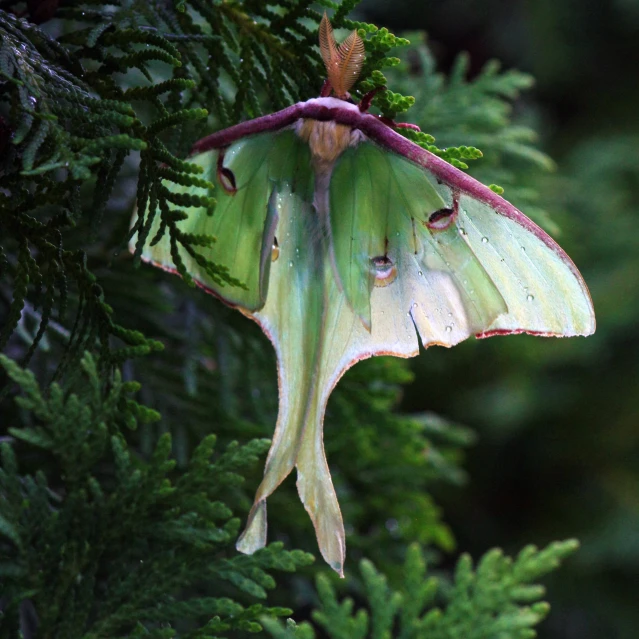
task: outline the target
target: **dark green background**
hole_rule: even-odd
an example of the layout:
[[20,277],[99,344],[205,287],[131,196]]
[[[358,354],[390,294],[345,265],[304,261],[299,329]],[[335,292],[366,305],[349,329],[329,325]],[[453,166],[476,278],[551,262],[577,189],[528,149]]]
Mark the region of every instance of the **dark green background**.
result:
[[553,612],[540,629],[540,637],[627,639],[639,636],[639,362],[637,267],[639,263],[639,79],[639,2],[632,0],[540,0],[521,2],[491,0],[387,1],[367,0],[361,7],[363,17],[396,31],[423,29],[442,69],[446,69],[460,50],[471,53],[471,77],[491,58],[534,75],[537,85],[517,102],[515,115],[539,130],[541,147],[558,163],[554,175],[531,175],[531,184],[541,190],[540,202],[562,229],[557,238],[579,266],[591,290],[598,322],[597,334],[587,339],[547,340],[524,336],[465,342],[449,352],[435,347],[411,363],[418,377],[406,391],[402,407],[409,411],[430,409],[475,428],[480,440],[468,456],[469,486],[437,495],[461,548],[477,556],[495,544],[511,551],[528,542],[543,544],[553,539],[576,535],[583,544],[581,551],[560,571],[548,589]]

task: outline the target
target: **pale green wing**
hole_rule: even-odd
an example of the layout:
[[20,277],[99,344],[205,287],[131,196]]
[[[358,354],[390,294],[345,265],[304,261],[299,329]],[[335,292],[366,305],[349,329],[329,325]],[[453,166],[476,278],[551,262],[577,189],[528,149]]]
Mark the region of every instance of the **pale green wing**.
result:
[[488,205],[461,194],[459,202],[460,213],[457,222],[458,227],[497,287],[507,304],[508,312],[496,318],[479,336],[488,336],[494,334],[525,332],[551,336],[565,336],[588,335],[595,331],[594,313],[589,293],[574,266],[563,252],[559,253],[541,237],[513,219],[495,213]]
[[[310,200],[312,191],[312,174],[308,147],[290,130],[274,134],[263,134],[243,139],[224,150],[223,164],[234,176],[237,192],[229,193],[217,181],[217,161],[219,151],[211,151],[194,156],[188,160],[201,166],[204,170],[202,177],[216,184],[215,196],[217,203],[213,216],[209,216],[204,208],[191,207],[187,209],[188,219],[178,222],[178,228],[186,233],[215,236],[216,244],[204,252],[209,260],[229,269],[230,275],[244,284],[245,288],[222,284],[211,277],[201,265],[182,246],[178,249],[187,271],[200,285],[221,298],[229,304],[251,310],[262,307],[265,299],[275,222],[268,213],[268,200],[275,184],[285,178]],[[146,245],[142,257],[168,270],[174,270],[169,234],[165,233],[161,241],[154,246]],[[176,185],[167,181],[165,185],[175,194],[209,195],[202,187]],[[160,227],[161,219],[158,213],[148,237],[150,242]]]
[[397,306],[394,288],[374,288],[373,300],[372,332],[368,331],[352,310],[335,282],[334,273],[327,260],[327,249],[321,221],[311,205],[285,188],[273,196],[270,207],[278,213],[277,234],[280,251],[279,257],[271,266],[269,292],[266,303],[260,311],[251,314],[274,344],[278,361],[280,401],[278,420],[262,483],[258,489],[247,526],[238,543],[238,550],[252,552],[266,544],[266,499],[296,465],[298,474],[297,484],[300,496],[314,524],[321,553],[329,564],[341,574],[345,556],[345,537],[341,515],[324,452],[323,441],[323,419],[329,395],[344,371],[358,360],[378,354],[412,357],[418,353],[418,342],[410,315],[391,311]]
[[[274,191],[269,203],[269,209],[277,218],[278,258],[272,262],[267,300],[262,310],[248,315],[258,322],[275,347],[278,363],[279,403],[278,421],[266,464],[264,478],[257,491],[246,529],[238,541],[237,547],[241,552],[251,553],[266,544],[266,499],[292,470],[295,464],[308,418],[309,406],[314,403],[318,390],[315,378],[319,353],[325,302],[321,234],[317,233],[318,219],[309,203],[297,195],[292,194],[288,185],[282,185],[281,192]],[[334,498],[332,506],[339,508]]]
[[[496,208],[468,193],[461,187],[452,188],[438,181],[426,171],[428,178],[446,202],[447,207],[456,208],[457,213],[450,227],[471,250],[504,300],[507,310],[474,332],[478,337],[522,333],[563,337],[593,334],[595,328],[595,316],[589,292],[581,276],[568,256],[547,234],[522,214],[505,202],[501,208]],[[482,293],[477,289],[465,286],[466,293],[476,296]]]
[[[371,288],[389,283],[375,265],[383,262],[394,269],[397,282],[393,284],[395,312],[410,313],[425,347],[433,343],[451,346],[484,329],[507,310],[505,302],[481,262],[446,214],[453,212],[421,167],[370,143],[362,143],[356,148],[347,150],[336,165],[330,187],[330,220],[333,262],[337,279],[350,305],[367,326],[370,315]],[[429,222],[433,216],[441,218],[439,224]]]

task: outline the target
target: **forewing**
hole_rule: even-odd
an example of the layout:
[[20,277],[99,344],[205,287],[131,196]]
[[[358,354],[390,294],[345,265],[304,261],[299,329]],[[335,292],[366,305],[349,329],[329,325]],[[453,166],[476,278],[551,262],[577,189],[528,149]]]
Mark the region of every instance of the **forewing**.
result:
[[381,255],[386,256],[397,270],[395,287],[399,289],[397,312],[410,313],[425,347],[431,344],[451,346],[473,335],[483,337],[498,334],[525,332],[555,336],[587,335],[594,331],[594,314],[589,294],[583,280],[571,261],[552,239],[523,215],[505,203],[502,209],[495,208],[466,189],[467,179],[452,185],[444,184],[425,168],[369,142],[363,142],[356,148],[346,151],[336,165],[330,187],[331,254],[337,281],[351,307],[366,326],[370,328],[372,289],[386,283],[371,274],[371,259]]
[[589,293],[580,275],[566,254],[540,229],[522,225],[520,221],[493,212],[488,205],[463,195],[460,198],[460,211],[459,224],[466,232],[468,241],[503,296],[508,307],[508,312],[498,318],[483,331],[484,336],[514,332],[525,332],[556,336],[590,335],[595,329],[594,313]]
[[[387,285],[397,291],[395,298],[397,307],[385,311],[410,314],[426,347],[434,343],[450,346],[481,330],[507,309],[504,301],[482,265],[452,222],[441,212],[450,209],[422,168],[397,155],[366,142],[345,152],[335,168],[330,188],[331,255],[337,279],[350,305],[366,327],[370,327],[373,288]],[[374,265],[387,257],[395,271],[392,284]],[[430,220],[439,213],[449,226],[431,225]]]
[[[223,166],[233,174],[237,190],[233,193],[226,191],[217,178],[218,150],[197,155],[188,160],[203,167],[203,177],[217,184],[214,194],[217,202],[213,215],[198,207],[187,208],[188,218],[177,223],[179,229],[187,233],[215,236],[216,242],[212,247],[198,249],[203,256],[215,263],[228,268],[230,275],[241,282],[245,287],[234,287],[217,282],[181,245],[178,250],[187,270],[198,284],[219,297],[229,304],[251,310],[259,308],[264,304],[268,283],[268,273],[275,229],[274,218],[267,205],[274,185],[285,178],[308,198],[311,191],[312,174],[308,149],[291,130],[273,134],[263,134],[244,139],[223,150]],[[170,270],[174,270],[170,247],[169,232],[154,246],[146,245],[142,258]],[[199,187],[189,187],[168,183],[164,184],[174,193],[209,194]],[[149,234],[149,240],[153,238],[160,226],[161,219],[158,213]]]
[[479,337],[523,332],[548,336],[566,336],[589,335],[595,331],[595,317],[590,295],[581,275],[566,253],[543,230],[505,201],[499,209],[465,190],[463,185],[438,184],[434,177],[429,177],[449,206],[458,206],[458,213],[454,222],[458,234],[470,248],[498,290],[506,305],[506,311],[474,333]]

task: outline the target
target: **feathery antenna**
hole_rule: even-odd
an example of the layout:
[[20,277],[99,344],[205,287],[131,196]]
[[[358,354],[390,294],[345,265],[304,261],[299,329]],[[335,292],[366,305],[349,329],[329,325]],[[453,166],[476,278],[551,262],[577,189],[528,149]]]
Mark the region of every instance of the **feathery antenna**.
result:
[[336,42],[330,22],[325,12],[319,26],[319,44],[321,53],[327,72],[329,81],[337,97],[345,99],[349,90],[354,84],[359,76],[365,57],[365,50],[364,43],[355,30],[338,46]]

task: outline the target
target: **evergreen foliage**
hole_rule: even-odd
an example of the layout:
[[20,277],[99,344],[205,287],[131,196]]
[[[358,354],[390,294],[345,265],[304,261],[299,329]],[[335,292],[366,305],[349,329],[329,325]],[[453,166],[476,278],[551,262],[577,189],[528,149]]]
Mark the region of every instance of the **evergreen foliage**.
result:
[[[177,245],[196,255],[211,276],[230,286],[241,285],[225,267],[203,257],[198,250],[215,244],[214,238],[185,235],[175,223],[189,206],[203,206],[215,215],[215,191],[186,157],[192,144],[206,133],[319,94],[324,74],[316,45],[319,7],[309,1],[177,2],[27,2],[0,2],[0,345],[10,357],[4,357],[0,491],[0,637],[97,639],[101,637],[241,637],[311,601],[309,554],[292,548],[315,549],[314,532],[288,484],[269,501],[269,517],[276,542],[251,557],[236,554],[233,545],[259,474],[276,418],[277,394],[273,352],[253,325],[178,279],[145,267],[135,270],[123,247],[137,230],[140,251],[157,216],[173,242],[176,270],[192,284],[178,258]],[[380,358],[358,364],[338,386],[327,409],[327,450],[348,528],[349,566],[360,559],[370,603],[372,636],[383,636],[394,618],[381,602],[387,586],[369,562],[372,558],[392,583],[399,582],[403,558],[413,561],[404,583],[423,595],[424,570],[418,549],[405,550],[412,541],[420,543],[431,564],[455,547],[454,537],[429,491],[438,483],[464,484],[463,450],[475,440],[472,431],[432,414],[400,415],[394,410],[412,376],[404,361]],[[481,156],[474,143],[484,148],[492,175],[524,199],[521,183],[531,163],[547,167],[547,159],[533,151],[531,132],[512,125],[508,101],[531,82],[527,76],[490,70],[468,83],[462,65],[448,82],[436,71],[426,45],[348,18],[357,1],[324,2],[336,29],[357,29],[366,42],[367,62],[352,97],[389,84],[373,101],[373,109],[385,117],[417,120],[425,133],[403,132],[458,167]],[[519,614],[519,599],[508,590],[541,576],[569,547],[559,546],[511,564],[493,553],[474,572],[464,558],[455,587],[440,579],[439,593],[449,601],[437,631],[451,632]],[[203,195],[190,200],[171,195],[166,183],[199,185]],[[328,581],[319,579],[325,616],[338,606]],[[528,629],[543,616],[542,604],[533,604],[523,627]],[[390,54],[397,47],[410,62],[416,54],[422,62],[411,70]],[[507,172],[504,161],[513,153],[526,161]],[[344,623],[369,625],[361,611],[353,620],[345,612]],[[139,214],[137,227],[129,229],[133,205]],[[414,620],[424,613],[414,599]],[[21,388],[15,402],[5,396]]]
[[[468,639],[529,639],[537,636],[534,627],[549,613],[549,604],[539,600],[544,594],[544,587],[533,583],[540,577],[557,567],[561,560],[576,550],[578,542],[571,540],[552,544],[541,551],[529,545],[513,560],[497,549],[487,552],[474,570],[470,556],[463,554],[458,562],[452,583],[447,584],[437,577],[427,577],[426,563],[420,547],[414,543],[407,550],[401,589],[397,592],[389,588],[386,577],[377,571],[369,560],[360,561],[361,590],[358,594],[367,602],[370,613],[364,608],[354,611],[354,600],[348,597],[340,603],[330,579],[321,573],[317,578],[319,605],[312,615],[316,625],[322,628],[331,639],[391,639],[445,639],[453,637]],[[315,639],[316,633],[308,622],[298,625],[289,618],[286,628],[269,618],[264,624],[275,639]],[[438,599],[446,601],[444,609],[433,606]]]
[[[459,168],[469,168],[465,161],[484,157],[483,161],[473,166],[471,172],[478,180],[486,182],[496,180],[507,188],[507,197],[528,215],[554,232],[558,230],[546,210],[537,204],[538,192],[520,179],[526,174],[552,171],[555,167],[554,162],[535,146],[538,135],[531,127],[511,122],[512,101],[523,91],[531,87],[535,81],[530,75],[514,70],[502,72],[498,60],[489,61],[471,80],[467,79],[470,61],[467,53],[458,55],[449,74],[445,75],[437,71],[435,61],[421,33],[410,33],[411,44],[406,52],[407,63],[400,73],[394,73],[391,77],[392,84],[402,91],[410,90],[415,93],[416,107],[409,113],[409,118],[433,135],[445,148],[445,152],[426,146],[430,150],[445,158]],[[492,183],[491,188],[501,195],[504,189]]]
[[[129,397],[140,388],[135,382],[123,382],[117,372],[109,388],[103,390],[95,360],[87,353],[81,363],[83,374],[64,387],[54,383],[45,397],[32,374],[2,355],[0,362],[23,394],[15,400],[27,416],[26,424],[7,428],[13,441],[3,443],[0,487],[3,503],[0,519],[0,573],[2,577],[2,637],[55,637],[95,639],[135,636],[174,637],[175,633],[159,627],[178,619],[187,630],[176,636],[209,638],[235,630],[259,631],[259,616],[291,614],[289,609],[268,607],[256,602],[246,607],[226,597],[212,594],[211,584],[226,585],[226,590],[246,599],[263,599],[275,585],[271,570],[292,571],[311,562],[313,557],[301,551],[286,552],[278,542],[249,557],[233,551],[240,524],[225,501],[242,481],[242,474],[268,447],[268,441],[255,440],[243,446],[232,444],[221,454],[215,454],[215,435],[203,438],[183,472],[175,473],[169,433],[160,438],[151,456],[145,461],[130,450],[125,436],[139,424],[158,420],[160,415]],[[39,470],[47,466],[49,477]]]

